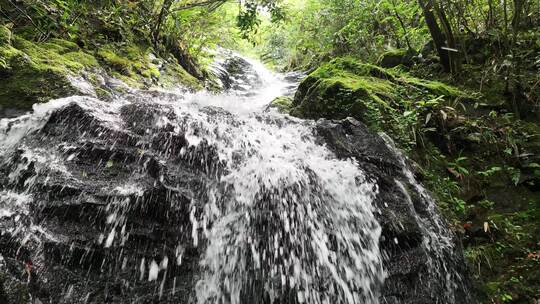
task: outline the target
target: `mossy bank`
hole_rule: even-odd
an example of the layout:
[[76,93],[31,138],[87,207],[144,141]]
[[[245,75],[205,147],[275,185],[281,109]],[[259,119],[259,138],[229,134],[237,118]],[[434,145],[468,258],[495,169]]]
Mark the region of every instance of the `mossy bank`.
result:
[[134,88],[162,87],[167,88],[182,87],[192,90],[202,89],[204,83],[201,79],[197,79],[186,71],[171,54],[165,58],[159,58],[148,44],[102,43],[93,50],[82,48],[75,42],[57,38],[48,39],[42,42],[36,42],[28,40],[14,33],[6,26],[0,26],[0,112],[13,111],[25,111],[31,109],[33,103],[45,102],[51,99],[70,96],[75,94],[84,95],[94,95],[100,97],[108,97],[112,92],[111,86],[106,83],[106,78],[115,78]]

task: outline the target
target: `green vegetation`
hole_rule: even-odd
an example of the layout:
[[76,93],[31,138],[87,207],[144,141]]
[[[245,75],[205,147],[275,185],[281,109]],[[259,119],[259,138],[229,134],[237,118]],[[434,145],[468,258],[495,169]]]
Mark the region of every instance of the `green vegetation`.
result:
[[291,110],[293,100],[289,97],[281,96],[283,97],[278,97],[273,100],[270,105],[270,107],[275,108],[278,112],[283,113],[289,114]]
[[467,94],[458,89],[439,82],[419,79],[411,76],[407,73],[398,69],[386,69],[370,64],[363,64],[352,58],[347,57],[334,59],[315,70],[301,83],[292,105],[292,114],[302,117],[311,118],[325,117],[331,119],[339,119],[352,116],[362,121],[375,130],[380,131],[384,130],[401,144],[402,148],[409,149],[414,146],[420,146],[424,143],[425,132],[436,131],[440,126],[436,124],[437,116],[441,111],[461,101],[466,99]]
[[21,1],[0,1],[0,108],[29,109],[33,103],[40,102],[77,93],[78,89],[73,86],[69,77],[82,77],[89,81],[100,96],[106,96],[108,88],[103,88],[100,83],[96,83],[94,73],[103,69],[111,76],[121,80],[133,87],[145,87],[160,86],[168,88],[184,86],[190,89],[201,89],[205,84],[206,73],[205,65],[212,59],[208,49],[218,44],[225,46],[236,45],[241,36],[246,36],[255,31],[259,22],[258,11],[263,8],[278,20],[281,16],[280,8],[271,1],[249,1],[240,6],[220,0],[204,1],[96,1],[56,0],[52,1],[25,0]]
[[495,96],[506,103],[504,94],[482,94],[466,83],[453,81],[456,86],[445,84],[446,78],[441,76],[441,81],[431,81],[410,75],[421,75],[423,66],[406,71],[403,67],[385,69],[348,57],[334,59],[322,65],[307,76],[301,84],[292,104],[291,114],[308,118],[322,117],[336,119],[352,116],[364,122],[374,130],[387,132],[417,165],[424,182],[437,198],[441,209],[463,240],[476,284],[484,303],[531,303],[536,297],[540,284],[538,268],[540,244],[539,233],[540,195],[538,191],[540,183],[540,127],[537,121],[519,119],[516,114],[503,109],[486,111],[484,105],[492,104]]
[[264,60],[285,70],[306,69],[312,71],[301,84],[292,104],[291,114],[308,118],[341,118],[353,116],[364,122],[374,130],[388,133],[417,165],[418,173],[437,199],[441,209],[463,241],[481,303],[535,303],[540,296],[539,263],[540,243],[539,235],[540,135],[540,89],[540,42],[537,29],[540,24],[539,3],[532,1],[482,1],[474,4],[464,1],[340,1],[309,0],[305,1],[288,1],[286,22],[262,24],[264,31],[257,50]]
[[9,37],[0,46],[0,74],[8,80],[0,82],[0,106],[16,106],[22,108],[29,108],[34,102],[47,101],[52,98],[60,97],[75,93],[76,89],[71,85],[66,76],[84,68],[83,64],[96,65],[97,63],[92,57],[78,50],[66,48],[64,44],[57,40],[47,43],[33,43],[17,36],[12,36],[8,28],[2,27],[2,32],[6,33],[5,37]]

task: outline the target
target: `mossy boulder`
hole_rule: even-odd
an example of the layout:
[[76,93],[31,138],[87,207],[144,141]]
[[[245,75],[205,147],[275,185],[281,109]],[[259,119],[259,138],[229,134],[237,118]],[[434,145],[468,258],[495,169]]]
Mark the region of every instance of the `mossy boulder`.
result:
[[156,85],[168,88],[172,88],[182,86],[194,90],[203,88],[201,82],[190,74],[172,57],[167,60],[155,58],[151,47],[144,45],[133,45],[127,46],[111,44],[102,46],[97,52],[97,56],[104,67],[108,69],[111,75],[122,80],[131,86],[136,87],[140,87],[144,85]]
[[407,66],[411,66],[414,61],[415,52],[411,50],[401,49],[394,49],[388,51],[384,53],[379,57],[376,64],[384,68],[392,68],[400,65]]
[[32,42],[14,35],[7,43],[0,44],[0,110],[7,109],[14,109],[29,110],[34,103],[45,102],[51,99],[63,97],[78,93],[78,89],[69,81],[69,76],[74,75],[89,67],[96,67],[98,64],[94,57],[84,52],[74,43],[58,39],[54,39],[41,43]]
[[97,52],[97,57],[103,66],[109,71],[111,75],[123,81],[127,84],[133,87],[150,86],[154,85],[170,89],[170,88],[185,87],[191,90],[198,90],[203,88],[202,81],[194,77],[183,68],[173,56],[167,59],[160,59],[154,56],[152,47],[142,44],[135,44],[127,46],[118,44],[102,45]]
[[203,88],[202,82],[190,74],[179,64],[175,58],[169,58],[160,74],[159,81],[160,85],[167,89],[175,88],[180,86],[185,87],[191,90],[199,90]]
[[394,76],[385,70],[373,65],[361,64],[349,58],[338,58],[320,67],[309,75],[300,85],[292,104],[291,115],[307,118],[319,118],[340,119],[350,116],[362,119],[372,105],[387,106],[384,100],[392,98],[392,80]]
[[353,117],[365,123],[371,128],[378,131],[386,131],[396,139],[405,140],[411,136],[411,130],[420,125],[431,123],[434,128],[442,130],[446,127],[438,123],[436,116],[440,115],[440,109],[454,102],[458,99],[466,99],[468,95],[456,88],[437,81],[430,81],[413,77],[398,69],[387,69],[374,65],[361,63],[354,59],[348,58],[337,58],[321,66],[302,81],[292,103],[291,115],[306,118],[316,119],[320,118],[335,119],[342,119],[348,117]]
[[440,82],[420,79],[413,77],[394,69],[385,69],[374,65],[360,63],[351,58],[337,58],[315,70],[300,85],[298,91],[292,104],[293,108],[292,113],[300,117],[313,118],[323,117],[333,119],[338,119],[350,116],[363,120],[367,110],[399,109],[401,100],[421,95],[425,97],[462,98],[467,95],[458,89]]
[[269,107],[272,108],[276,109],[278,112],[288,114],[290,113],[293,100],[291,97],[285,96],[281,96],[276,98],[270,103]]

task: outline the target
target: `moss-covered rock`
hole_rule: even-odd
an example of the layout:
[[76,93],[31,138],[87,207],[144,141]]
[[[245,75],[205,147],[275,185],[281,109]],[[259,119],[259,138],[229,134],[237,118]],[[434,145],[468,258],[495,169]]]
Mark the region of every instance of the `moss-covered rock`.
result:
[[[71,81],[83,74],[91,80],[93,72],[105,70],[109,75],[121,80],[132,87],[140,87],[159,86],[170,88],[183,86],[195,90],[203,88],[202,81],[189,74],[175,59],[167,60],[160,59],[153,55],[153,48],[145,42],[127,41],[103,44],[104,42],[81,43],[84,45],[96,47],[97,51],[91,52],[80,48],[78,44],[64,39],[52,38],[42,42],[34,42],[13,34],[7,26],[0,26],[0,114],[7,109],[22,110],[29,110],[34,103],[45,102],[51,99],[82,93]],[[100,85],[96,85],[90,81],[98,95],[103,89]]]
[[122,45],[103,45],[96,53],[96,57],[83,50],[74,42],[55,38],[39,43],[33,42],[12,34],[6,27],[2,26],[0,30],[0,111],[7,109],[29,110],[34,103],[45,102],[52,99],[80,93],[70,80],[79,75],[84,71],[93,71],[100,67],[104,67],[111,75],[134,87],[158,85],[161,80],[166,87],[185,86],[192,89],[199,89],[203,87],[200,82],[188,73],[176,62],[167,63],[164,69],[166,73],[163,77],[157,62],[150,56],[152,49],[147,46],[133,44],[128,46]]
[[197,79],[189,73],[177,63],[176,59],[170,58],[164,66],[164,67],[160,74],[159,82],[161,86],[167,89],[175,88],[180,87],[185,87],[191,90],[199,90],[203,88],[203,85],[200,80]]
[[283,96],[281,96],[276,98],[270,103],[269,107],[271,108],[275,108],[278,112],[288,114],[290,113],[292,102],[293,101],[291,97]]
[[[301,84],[293,103],[292,115],[314,119],[322,117],[334,119],[352,116],[366,123],[372,129],[384,131],[418,164],[423,183],[434,194],[440,208],[462,238],[482,303],[532,303],[537,300],[540,281],[539,203],[540,165],[540,128],[537,120],[524,120],[511,112],[512,108],[505,105],[505,82],[495,77],[484,79],[484,66],[464,66],[465,81],[436,76],[443,81],[456,83],[472,92],[480,79],[484,80],[482,92],[472,94],[442,82],[432,80],[434,74],[417,74],[426,79],[413,77],[399,68],[382,68],[360,63],[350,58],[339,58],[323,65],[309,75]],[[522,80],[537,83],[536,74]],[[531,101],[538,94],[527,94]]]
[[400,65],[407,66],[412,66],[414,57],[416,54],[414,51],[405,49],[393,49],[384,53],[379,57],[376,64],[384,68],[391,68],[396,67]]
[[30,109],[33,103],[44,102],[54,98],[69,96],[78,92],[77,88],[73,86],[69,79],[69,75],[74,75],[86,68],[97,67],[98,64],[94,57],[79,49],[77,45],[66,40],[55,39],[42,43],[35,43],[14,35],[11,42],[0,45],[0,108]]
[[2,25],[0,25],[0,45],[10,44],[11,38],[11,32],[6,26]]
[[152,52],[152,48],[142,45],[121,46],[113,45],[107,45],[102,47],[97,51],[97,56],[105,67],[109,69],[112,75],[135,87],[139,87],[143,84],[150,84],[157,85],[168,88],[183,86],[194,90],[203,88],[201,82],[183,69],[174,58],[164,61],[155,57]]
[[291,114],[307,118],[316,118],[323,117],[333,119],[339,119],[351,116],[366,121],[365,113],[375,104],[386,107],[384,99],[392,98],[392,82],[389,80],[395,77],[385,70],[378,67],[366,64],[361,64],[349,58],[338,58],[320,67],[309,75],[300,85],[293,102]]
[[133,72],[132,67],[132,62],[125,57],[119,55],[110,49],[106,48],[101,48],[103,49],[98,50],[97,54],[99,59],[103,61],[105,65],[127,76],[131,76]]
[[360,63],[352,58],[337,58],[323,65],[309,75],[300,85],[292,105],[291,115],[307,118],[317,118],[340,119],[350,116],[357,118],[376,130],[385,130],[400,138],[410,135],[410,130],[415,124],[426,121],[425,116],[434,109],[442,106],[447,102],[468,96],[456,88],[436,81],[430,81],[416,78],[396,69],[386,69],[373,65]]

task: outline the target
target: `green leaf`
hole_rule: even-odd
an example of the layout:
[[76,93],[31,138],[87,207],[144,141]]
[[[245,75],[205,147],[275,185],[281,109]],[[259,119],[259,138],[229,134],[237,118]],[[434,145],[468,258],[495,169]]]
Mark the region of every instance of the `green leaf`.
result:
[[114,163],[112,160],[108,160],[106,164],[106,168],[110,168],[113,167]]
[[405,111],[403,114],[404,117],[407,117],[413,114],[415,112],[413,111]]

